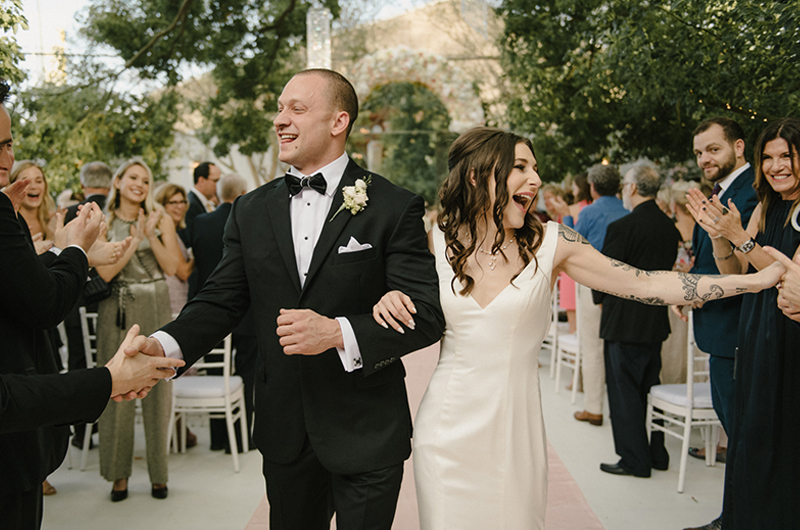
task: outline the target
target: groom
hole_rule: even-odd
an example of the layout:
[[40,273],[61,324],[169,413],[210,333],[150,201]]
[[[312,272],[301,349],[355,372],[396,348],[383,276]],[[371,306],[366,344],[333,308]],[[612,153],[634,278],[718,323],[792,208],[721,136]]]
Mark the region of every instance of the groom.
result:
[[[278,100],[278,114],[274,121],[282,161],[292,166],[288,174],[236,200],[225,230],[225,250],[222,260],[199,294],[187,304],[178,318],[148,339],[140,336],[135,346],[150,354],[182,355],[190,366],[235,328],[249,307],[253,309],[256,322],[261,370],[256,373],[254,442],[262,453],[272,530],[327,530],[335,511],[338,529],[391,529],[405,460],[410,454],[411,419],[407,400],[401,356],[440,340],[444,323],[438,299],[438,287],[433,256],[428,252],[423,225],[423,199],[357,166],[345,153],[345,142],[359,111],[354,87],[339,73],[317,68],[298,73],[287,84]],[[389,290],[400,290],[412,297],[416,306],[416,329],[402,335],[377,325],[372,318],[372,306]],[[355,186],[357,178],[366,184],[367,204],[342,210],[345,188]]]

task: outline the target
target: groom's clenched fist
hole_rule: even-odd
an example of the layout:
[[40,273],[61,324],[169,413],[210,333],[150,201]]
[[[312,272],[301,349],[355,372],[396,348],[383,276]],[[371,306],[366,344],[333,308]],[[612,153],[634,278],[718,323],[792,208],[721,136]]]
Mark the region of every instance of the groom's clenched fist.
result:
[[277,322],[277,334],[280,338],[280,343],[286,355],[316,355],[332,348],[344,348],[340,324],[336,320],[325,317],[311,310],[281,309]]

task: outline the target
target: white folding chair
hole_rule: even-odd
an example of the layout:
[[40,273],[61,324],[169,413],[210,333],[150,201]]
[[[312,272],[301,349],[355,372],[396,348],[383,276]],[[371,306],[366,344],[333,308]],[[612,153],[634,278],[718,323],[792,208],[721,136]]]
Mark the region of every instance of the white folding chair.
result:
[[555,392],[559,394],[561,385],[561,371],[562,365],[573,370],[572,383],[571,403],[575,404],[579,382],[580,368],[582,360],[582,353],[580,337],[580,331],[582,322],[581,317],[580,304],[576,304],[576,333],[559,335],[557,343],[555,386]]
[[[709,354],[695,355],[696,348],[693,332],[693,316],[690,310],[689,317],[687,348],[687,384],[669,384],[652,386],[648,395],[647,416],[648,438],[654,429],[682,440],[681,458],[678,485],[678,492],[682,493],[684,489],[685,473],[692,427],[701,428],[705,444],[706,466],[714,466],[716,462],[716,445],[720,423],[712,403],[710,383],[706,381],[709,372],[705,370],[701,371],[695,369],[695,363],[705,363]],[[664,425],[656,424],[655,420],[663,420]]]
[[549,373],[551,380],[554,376],[555,372],[556,356],[559,336],[558,321],[559,284],[560,279],[556,279],[553,289],[551,301],[550,325],[541,347],[550,350],[550,368]]
[[[98,314],[95,312],[88,312],[85,307],[81,306],[79,310],[83,341],[86,359],[87,368],[94,368],[96,364],[97,341],[96,340],[97,318]],[[85,471],[92,435],[93,427],[95,423],[86,423],[83,445],[81,451],[81,459],[80,470]],[[71,457],[69,466],[71,469]]]
[[177,448],[178,440],[173,439],[176,421],[181,418],[181,427],[184,431],[180,437],[180,452],[186,452],[187,414],[206,414],[214,419],[225,417],[235,472],[240,470],[234,424],[236,420],[240,421],[243,452],[249,452],[243,379],[239,376],[231,375],[232,355],[232,338],[229,334],[224,340],[223,347],[211,350],[208,354],[222,354],[222,361],[216,362],[203,361],[195,363],[194,367],[200,369],[223,368],[223,375],[199,375],[195,377],[179,377],[173,381],[173,391],[172,410],[168,432],[168,444],[171,439]]

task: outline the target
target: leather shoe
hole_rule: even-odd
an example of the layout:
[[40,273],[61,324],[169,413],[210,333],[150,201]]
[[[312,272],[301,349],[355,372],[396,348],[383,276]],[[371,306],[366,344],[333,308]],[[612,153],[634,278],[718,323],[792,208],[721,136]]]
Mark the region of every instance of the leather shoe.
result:
[[686,530],[721,530],[722,527],[721,518],[718,518],[710,523],[703,526],[683,529]]
[[600,466],[601,471],[611,474],[623,476],[635,476],[641,478],[647,478],[651,475],[647,474],[643,475],[636,474],[632,471],[624,467],[619,463],[613,464],[609,464],[601,463]]
[[118,502],[124,500],[128,497],[128,490],[127,488],[123,490],[113,490],[112,488],[111,495],[111,502]]
[[603,422],[603,414],[592,414],[585,411],[574,412],[574,418],[579,421],[587,422],[592,425],[598,426],[602,426]]
[[[705,460],[705,454],[700,454],[701,448],[689,448],[688,454],[693,457],[699,459]],[[726,463],[727,449],[717,450],[716,462],[722,463]]]
[[160,499],[166,499],[168,495],[168,489],[166,485],[160,488],[156,488],[155,485],[152,485],[151,490],[151,494],[153,498]]

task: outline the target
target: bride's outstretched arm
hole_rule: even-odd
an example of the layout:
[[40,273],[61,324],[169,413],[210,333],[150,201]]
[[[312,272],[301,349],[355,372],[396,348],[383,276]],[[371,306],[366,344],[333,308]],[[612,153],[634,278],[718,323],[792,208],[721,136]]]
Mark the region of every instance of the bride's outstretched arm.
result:
[[565,226],[559,224],[559,233],[554,265],[555,271],[564,271],[575,281],[591,288],[624,298],[652,305],[678,305],[724,298],[741,294],[757,292],[775,285],[785,271],[781,264],[775,263],[755,274],[743,275],[700,275],[669,271],[644,271],[605,256],[592,247],[580,234]]

